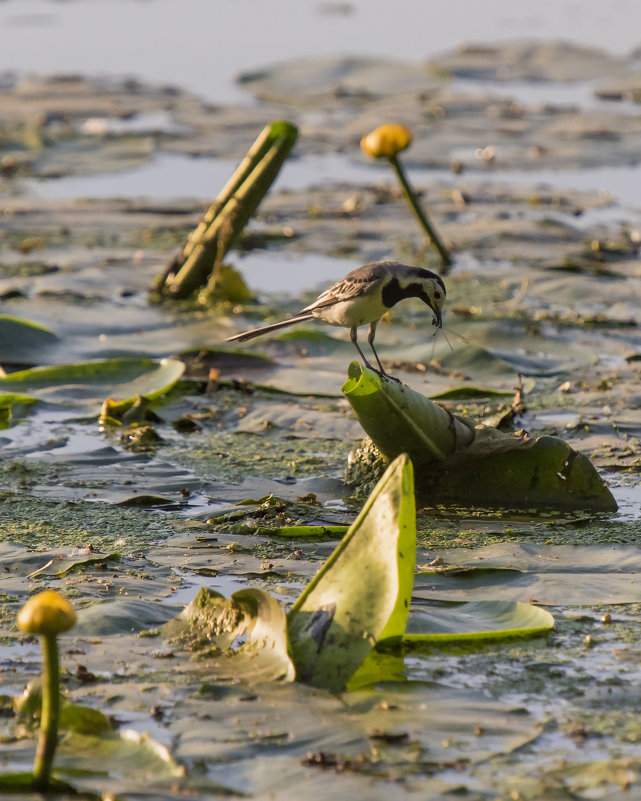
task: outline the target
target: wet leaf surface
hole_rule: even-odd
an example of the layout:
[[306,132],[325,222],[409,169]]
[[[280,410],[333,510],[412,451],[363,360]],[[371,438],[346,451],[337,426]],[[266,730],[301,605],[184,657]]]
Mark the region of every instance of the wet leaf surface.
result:
[[32,398],[74,407],[85,407],[88,413],[109,396],[116,400],[125,400],[140,394],[152,398],[166,393],[182,375],[184,365],[179,361],[168,359],[156,364],[146,359],[113,359],[99,362],[85,362],[57,367],[37,367],[30,370],[18,371],[0,379],[0,392],[21,394]]
[[549,631],[554,626],[554,619],[548,612],[533,605],[518,602],[500,601],[471,601],[455,605],[433,604],[425,603],[410,609],[410,615],[404,637],[404,643],[415,645],[443,642],[472,641],[508,637],[529,636]]
[[641,589],[634,578],[641,566],[636,548],[628,546],[536,546],[515,543],[476,549],[474,556],[453,549],[448,555],[449,566],[420,571],[415,580],[415,590],[421,597],[444,598],[462,600],[481,600],[491,593],[494,598],[553,605],[574,604],[641,603]]
[[378,643],[399,642],[405,629],[414,574],[416,541],[413,467],[406,456],[400,456],[389,467],[339,546],[297,600],[286,618],[289,646],[299,679],[314,685],[339,690],[346,686],[373,646]]

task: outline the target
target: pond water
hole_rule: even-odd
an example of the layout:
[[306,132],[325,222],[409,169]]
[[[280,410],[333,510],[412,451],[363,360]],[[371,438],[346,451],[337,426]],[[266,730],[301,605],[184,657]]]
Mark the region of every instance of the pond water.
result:
[[220,103],[248,99],[233,83],[238,74],[268,63],[298,57],[342,53],[422,61],[462,43],[521,39],[564,40],[597,46],[622,55],[638,45],[639,8],[635,0],[613,0],[606,6],[597,0],[544,0],[534,5],[528,0],[488,0],[482,3],[470,3],[465,0],[400,0],[392,4],[381,0],[351,0],[345,3],[317,0],[275,0],[267,5],[261,0],[186,0],[178,5],[172,0],[152,0],[144,2],[85,0],[81,2],[56,3],[45,0],[25,0],[4,3],[0,9],[0,70],[134,75],[146,80],[180,86]]
[[[257,799],[416,798],[521,799],[619,799],[641,781],[639,614],[641,560],[639,263],[641,106],[627,97],[616,103],[596,98],[594,82],[454,79],[443,88],[444,115],[393,94],[367,101],[331,93],[312,108],[258,101],[236,78],[293,59],[349,54],[421,64],[466,42],[563,41],[602,49],[625,61],[633,85],[641,19],[637,0],[550,1],[383,0],[110,0],[8,0],[0,5],[0,75],[7,119],[18,114],[19,156],[30,160],[28,170],[0,182],[0,361],[9,371],[40,364],[45,370],[17,380],[11,391],[30,395],[1,407],[0,460],[0,773],[30,767],[35,738],[14,715],[11,700],[39,670],[37,644],[17,635],[14,614],[31,593],[49,586],[70,596],[80,613],[79,628],[61,640],[66,696],[110,716],[117,729],[102,740],[82,732],[64,736],[56,763],[86,790],[123,799],[217,798],[238,791]],[[505,417],[522,374],[525,406],[513,421],[537,435],[554,435],[590,459],[610,485],[619,510],[427,506],[419,511],[414,602],[446,629],[470,615],[467,632],[507,631],[541,631],[536,637],[459,641],[377,656],[368,684],[337,694],[305,684],[265,681],[260,648],[229,664],[219,655],[196,659],[154,630],[205,588],[226,595],[254,586],[289,606],[334,551],[338,537],[306,534],[306,526],[351,524],[365,500],[342,480],[349,453],[364,433],[341,389],[353,351],[347,331],[318,328],[250,343],[244,352],[222,344],[227,335],[293,314],[317,290],[365,261],[389,257],[436,266],[399,198],[388,168],[361,159],[359,136],[388,114],[405,115],[421,131],[410,176],[456,251],[444,317],[451,343],[435,337],[423,304],[402,303],[377,331],[377,345],[388,369],[424,395],[464,391],[444,402],[454,413],[493,424]],[[243,251],[232,258],[258,299],[235,301],[216,311],[189,303],[152,305],[146,292],[236,164],[237,139],[251,141],[266,119],[297,114],[306,142],[284,166]],[[32,109],[56,96],[13,76],[52,72],[103,77],[101,87],[72,81],[73,124],[30,127]],[[124,412],[110,406],[98,420],[104,398],[137,394],[162,397]],[[361,555],[347,591],[363,586],[373,548]],[[496,161],[476,158],[488,142],[499,142]],[[523,624],[521,618],[545,619],[550,609],[555,629]],[[141,81],[132,96],[117,86],[122,75]],[[371,609],[386,590],[382,580],[367,601]],[[158,99],[147,84],[176,87]],[[564,482],[574,455],[554,474]],[[447,168],[452,159],[464,163],[461,175]],[[126,727],[145,735],[134,744]],[[529,147],[541,155],[524,163]]]

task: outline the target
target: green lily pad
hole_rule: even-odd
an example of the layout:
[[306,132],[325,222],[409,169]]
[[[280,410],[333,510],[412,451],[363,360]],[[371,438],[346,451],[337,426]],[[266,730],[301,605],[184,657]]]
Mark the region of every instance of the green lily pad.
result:
[[56,334],[42,326],[7,315],[0,315],[0,364],[36,364],[41,362],[43,351],[57,344],[60,340]]
[[387,460],[392,460],[403,452],[408,453],[415,466],[417,477],[417,492],[431,501],[447,501],[475,505],[516,507],[531,506],[584,508],[608,511],[617,509],[616,501],[590,461],[560,439],[548,436],[536,438],[504,433],[455,415],[409,387],[382,377],[352,361],[343,391],[366,432]]
[[28,398],[67,405],[95,408],[108,396],[119,401],[140,395],[150,398],[155,398],[167,392],[182,375],[185,366],[180,361],[168,359],[158,362],[142,358],[127,359],[123,358],[48,367],[39,367],[14,373],[0,379],[0,394],[17,393]]
[[348,526],[340,525],[299,525],[297,526],[287,526],[274,528],[272,529],[259,527],[257,531],[255,526],[253,529],[255,533],[283,538],[294,539],[303,539],[313,541],[318,541],[326,539],[335,539],[340,538],[345,535],[348,530]]
[[403,641],[408,644],[437,643],[460,641],[474,641],[505,638],[538,634],[550,630],[554,625],[554,619],[550,613],[535,605],[518,602],[493,600],[457,603],[437,602],[412,606]]
[[[59,692],[60,709],[59,718],[59,727],[61,732],[73,732],[96,735],[103,732],[112,731],[113,727],[108,718],[100,711],[87,706],[71,703],[65,694]],[[13,708],[18,719],[30,732],[38,729],[40,724],[42,703],[42,680],[40,676],[31,680],[20,695],[13,698]]]
[[398,642],[404,633],[413,583],[416,543],[414,490],[412,464],[404,454],[391,464],[342,541],[288,613],[287,626],[291,654],[299,678],[305,682],[337,690],[344,687],[377,642]]
[[495,390],[473,386],[456,387],[437,394],[429,395],[432,400],[464,400],[482,398],[507,397],[511,397],[514,393],[508,390]]
[[14,405],[20,404],[29,405],[37,401],[36,399],[28,395],[10,392],[4,392],[0,394],[0,409],[10,408]]
[[0,430],[8,428],[12,425],[16,416],[21,416],[19,409],[22,406],[27,408],[36,402],[35,398],[25,395],[14,393],[0,393]]

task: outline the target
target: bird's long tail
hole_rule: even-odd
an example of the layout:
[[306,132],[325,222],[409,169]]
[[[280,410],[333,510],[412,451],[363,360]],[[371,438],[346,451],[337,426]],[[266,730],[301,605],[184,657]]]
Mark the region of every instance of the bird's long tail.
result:
[[248,331],[240,333],[226,339],[227,342],[240,341],[244,341],[249,340],[275,330],[286,327],[293,324],[313,319],[314,315],[310,312],[301,314],[283,321]]

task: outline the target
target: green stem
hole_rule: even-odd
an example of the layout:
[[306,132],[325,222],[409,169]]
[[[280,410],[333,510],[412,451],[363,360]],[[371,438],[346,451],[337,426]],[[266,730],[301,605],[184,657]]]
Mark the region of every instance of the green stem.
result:
[[47,790],[57,741],[60,699],[59,684],[59,658],[57,640],[55,634],[41,636],[43,659],[41,723],[33,771],[33,790],[42,792]]
[[421,206],[417,197],[408,180],[397,156],[393,155],[388,158],[397,176],[404,194],[410,206],[425,232],[427,237],[437,250],[445,268],[451,266],[452,262],[450,255],[448,251],[433,228]]

